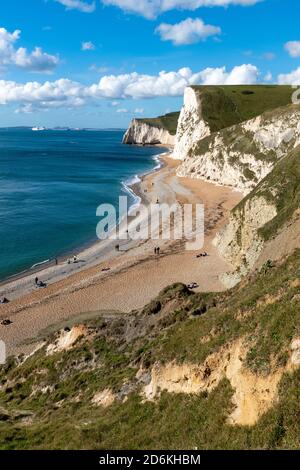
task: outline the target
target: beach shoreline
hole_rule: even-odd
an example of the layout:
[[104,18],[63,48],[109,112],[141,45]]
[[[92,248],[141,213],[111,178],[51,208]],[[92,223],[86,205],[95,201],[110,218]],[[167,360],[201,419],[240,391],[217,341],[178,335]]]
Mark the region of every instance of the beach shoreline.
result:
[[[48,268],[52,268],[57,266],[56,262],[60,265],[66,263],[70,258],[70,260],[75,256],[79,258],[89,250],[101,249],[98,244],[104,240],[96,240],[94,239],[85,243],[77,248],[68,250],[61,254],[53,258],[39,262],[28,268],[23,271],[14,274],[0,279],[0,298],[3,297],[7,285],[16,282],[20,281],[25,278],[47,275]],[[142,202],[147,204],[147,199],[143,197],[143,194],[140,190],[140,186],[144,177],[153,174],[162,169],[165,164],[163,158],[171,153],[173,149],[160,146],[167,150],[165,152],[153,156],[153,161],[157,163],[152,170],[146,172],[132,177],[130,181],[123,181],[122,185],[125,191],[132,196],[134,200],[128,208],[128,212],[127,216],[129,217],[132,209],[138,207]],[[121,224],[121,220],[117,222],[117,228]],[[134,181],[137,177],[138,181]]]
[[[180,162],[162,155],[164,163],[162,167],[142,177],[140,182],[134,185],[133,190],[145,204],[155,203],[157,199],[168,204],[179,203],[203,203],[205,207],[205,243],[203,249],[209,253],[209,257],[201,262],[196,258],[196,252],[185,251],[184,240],[143,240],[126,247],[125,251],[117,252],[115,248],[116,240],[103,241],[78,255],[78,263],[69,265],[64,264],[46,269],[39,274],[42,280],[47,283],[47,289],[37,289],[34,284],[35,273],[0,287],[1,296],[7,297],[12,302],[0,306],[0,322],[4,319],[9,319],[13,322],[8,326],[0,326],[0,339],[4,340],[9,354],[30,353],[36,345],[41,331],[89,312],[118,311],[125,313],[141,307],[151,300],[165,287],[175,282],[196,282],[200,285],[198,291],[219,291],[224,289],[218,277],[230,268],[226,262],[220,258],[212,243],[215,234],[223,225],[229,212],[243,196],[229,188],[219,187],[210,183],[176,176],[176,168]],[[154,249],[158,243],[161,249],[161,256],[154,255]],[[80,263],[82,258],[86,263]]]

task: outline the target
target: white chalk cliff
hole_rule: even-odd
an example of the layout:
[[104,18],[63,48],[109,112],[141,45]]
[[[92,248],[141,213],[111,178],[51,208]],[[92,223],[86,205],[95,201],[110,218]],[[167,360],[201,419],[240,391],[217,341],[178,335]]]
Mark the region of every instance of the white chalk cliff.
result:
[[[177,172],[178,176],[197,178],[211,181],[223,185],[233,187],[247,195],[263,178],[271,172],[275,164],[288,152],[300,144],[300,106],[290,106],[266,113],[256,118],[217,132],[206,138],[194,141],[189,146],[185,146],[185,138],[181,138],[181,142],[175,146],[176,153],[181,148],[185,148],[184,161],[178,168]],[[191,128],[187,133],[195,135]],[[189,116],[190,122],[194,122],[196,117],[192,120]]]
[[188,158],[189,153],[195,143],[207,136],[211,133],[209,126],[203,119],[202,115],[201,102],[196,92],[193,88],[189,87],[185,89],[184,100],[184,104],[179,117],[176,137],[174,151],[172,155],[173,158],[181,160]]
[[[177,170],[177,176],[201,179],[225,186],[229,186],[241,192],[246,196],[252,194],[233,210],[227,225],[216,237],[215,243],[220,253],[232,266],[232,271],[223,277],[223,281],[229,288],[239,282],[251,269],[255,268],[265,246],[265,241],[261,234],[261,229],[278,215],[278,204],[274,201],[279,194],[277,186],[269,188],[268,184],[269,197],[265,196],[264,191],[251,193],[256,187],[264,188],[265,180],[288,154],[300,145],[300,105],[289,104],[266,112],[252,119],[241,122],[241,110],[221,89],[216,93],[188,86],[184,96],[184,104],[179,116],[176,137],[162,127],[155,127],[140,120],[133,120],[124,137],[124,143],[175,145],[172,157],[182,161]],[[276,105],[276,100],[270,100],[270,106]],[[233,126],[227,122],[238,122]]]
[[222,231],[217,234],[214,243],[222,257],[228,261],[232,267],[232,271],[225,274],[220,278],[226,287],[230,288],[237,284],[254,266],[260,255],[264,246],[264,240],[259,234],[259,229],[273,219],[277,214],[277,210],[276,205],[267,201],[263,196],[250,198],[246,201],[245,205],[239,206],[232,211],[228,222]]
[[171,135],[167,130],[161,127],[157,127],[148,124],[140,120],[133,119],[128,129],[125,134],[123,139],[123,143],[127,144],[148,145],[159,145],[174,146],[175,140],[175,135]]

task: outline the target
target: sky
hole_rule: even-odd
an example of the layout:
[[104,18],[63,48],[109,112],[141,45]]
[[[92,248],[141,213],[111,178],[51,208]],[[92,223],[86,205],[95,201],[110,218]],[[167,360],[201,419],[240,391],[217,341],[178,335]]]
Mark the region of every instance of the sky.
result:
[[300,84],[300,32],[299,28],[300,2],[293,0],[11,0],[1,0],[0,5],[0,127],[13,126],[58,126],[108,128],[126,128],[133,117],[152,117],[180,109],[185,86],[195,84],[250,84],[261,83]]

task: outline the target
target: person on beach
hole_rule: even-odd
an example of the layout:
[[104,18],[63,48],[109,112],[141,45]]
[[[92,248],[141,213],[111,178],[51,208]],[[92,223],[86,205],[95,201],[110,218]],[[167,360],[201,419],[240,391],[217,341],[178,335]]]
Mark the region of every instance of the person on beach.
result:
[[39,280],[37,276],[35,279],[35,285],[37,285]]

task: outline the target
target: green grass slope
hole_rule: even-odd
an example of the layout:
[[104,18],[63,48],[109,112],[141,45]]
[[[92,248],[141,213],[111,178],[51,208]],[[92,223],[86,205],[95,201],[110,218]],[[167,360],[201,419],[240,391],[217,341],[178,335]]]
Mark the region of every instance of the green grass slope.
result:
[[[262,85],[243,85],[239,86],[193,86],[192,88],[198,93],[201,100],[201,111],[203,118],[209,125],[212,132],[214,132],[244,121],[248,120],[261,114],[268,110],[272,110],[276,108],[290,104],[293,91],[290,86]],[[173,112],[156,118],[145,118],[137,119],[138,122],[145,123],[151,126],[161,128],[168,130],[171,135],[175,135],[176,133],[179,116],[180,112]]]
[[[210,393],[192,395],[164,393],[153,402],[145,402],[140,395],[143,379],[135,377],[141,365],[147,372],[157,361],[200,364],[211,354],[238,338],[248,338],[248,354],[244,365],[255,374],[265,376],[288,362],[290,340],[300,337],[300,249],[286,260],[253,275],[233,290],[219,294],[192,294],[185,286],[178,284],[164,290],[157,299],[140,311],[125,315],[99,316],[87,321],[89,336],[78,340],[73,349],[46,356],[44,347],[23,363],[12,360],[0,370],[0,448],[5,449],[106,449],[162,449],[229,449],[276,449],[299,448],[300,444],[300,369],[284,375],[280,382],[278,402],[253,426],[231,426],[226,421],[233,408],[232,398],[234,391],[226,378]],[[92,405],[93,394],[107,388],[113,390],[119,398],[108,408]]]
[[237,85],[233,86],[195,86],[191,87],[197,92],[201,101],[203,119],[209,124],[212,132],[215,132],[225,128],[253,118],[265,112],[291,103],[293,90],[290,86],[264,85]]
[[265,241],[269,240],[277,234],[279,230],[283,228],[291,219],[295,213],[300,207],[300,145],[296,148],[278,162],[270,174],[256,186],[256,188],[237,205],[232,212],[237,212],[243,210],[247,200],[262,196],[270,203],[274,204],[277,209],[277,216],[258,231]]

